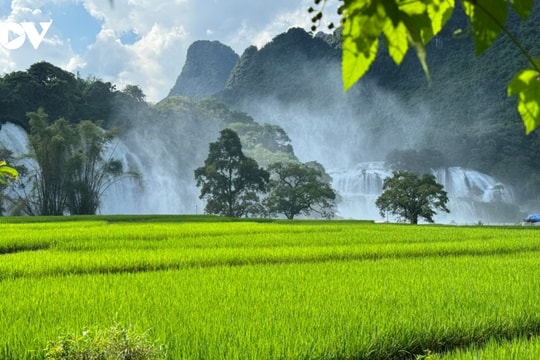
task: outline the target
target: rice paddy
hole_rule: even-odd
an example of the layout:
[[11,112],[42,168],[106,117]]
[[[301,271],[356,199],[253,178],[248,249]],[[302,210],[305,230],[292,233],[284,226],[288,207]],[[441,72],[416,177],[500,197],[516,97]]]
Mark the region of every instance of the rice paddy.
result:
[[520,351],[539,354],[540,316],[540,231],[534,227],[497,227],[417,226],[337,221],[231,221],[210,217],[112,217],[1,219],[2,237],[0,241],[0,359],[41,359],[48,340],[67,333],[81,333],[86,328],[96,326],[108,327],[118,322],[150,332],[151,336],[167,346],[169,359],[452,359],[501,358]]

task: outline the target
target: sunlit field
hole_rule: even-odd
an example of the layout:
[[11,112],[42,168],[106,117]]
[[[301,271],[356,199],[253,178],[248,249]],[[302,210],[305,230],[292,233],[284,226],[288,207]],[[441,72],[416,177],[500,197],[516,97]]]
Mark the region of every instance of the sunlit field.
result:
[[0,261],[0,359],[42,359],[46,341],[67,333],[77,334],[92,326],[108,327],[118,322],[149,332],[152,338],[166,345],[168,359],[386,359],[429,358],[444,359],[509,358],[505,355],[520,351],[540,357],[540,286],[540,233],[538,227],[493,227],[419,226],[337,221],[233,221],[212,217],[166,216],[111,216],[107,217],[7,218],[1,220]]

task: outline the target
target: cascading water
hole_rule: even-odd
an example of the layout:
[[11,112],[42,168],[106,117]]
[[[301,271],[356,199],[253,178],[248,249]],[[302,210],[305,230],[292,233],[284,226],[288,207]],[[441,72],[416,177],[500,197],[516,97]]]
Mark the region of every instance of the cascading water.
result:
[[[513,190],[490,176],[473,170],[456,167],[433,170],[436,180],[443,185],[448,194],[450,214],[439,212],[434,221],[441,223],[449,223],[468,224],[481,222],[486,223],[515,222],[519,221],[521,214],[513,212],[517,207],[512,206],[514,199]],[[340,194],[342,201],[338,208],[338,216],[345,218],[383,220],[374,201],[381,195],[384,178],[392,176],[392,171],[381,162],[368,162],[359,164],[355,168],[328,171],[333,178],[334,189]]]
[[[108,149],[108,156],[121,160],[125,168],[137,169],[141,176],[140,180],[124,179],[113,184],[104,194],[99,212],[103,214],[166,214],[201,213],[204,205],[197,197],[198,190],[193,179],[193,169],[188,166],[172,166],[174,156],[167,144],[163,144],[165,150],[154,147],[147,149],[137,147],[133,149],[122,141],[117,141]],[[437,223],[478,223],[515,222],[521,218],[522,214],[516,213],[512,189],[488,175],[473,170],[454,167],[432,171],[434,175],[448,193],[450,214],[440,213],[434,218]],[[329,171],[333,179],[333,186],[340,195],[341,201],[338,205],[338,216],[342,218],[384,220],[375,205],[375,201],[382,192],[383,179],[391,175],[392,171],[381,162],[363,162],[354,167],[345,169],[336,169]],[[16,125],[5,123],[0,130],[0,143],[13,152],[16,158],[28,153],[28,140],[26,132]],[[17,162],[31,169],[35,168],[33,161],[27,158]],[[193,163],[202,163],[201,159],[196,159]]]
[[368,219],[380,219],[379,212],[375,205],[375,201],[382,192],[383,179],[391,175],[391,170],[385,168],[381,162],[372,162],[370,163],[362,163],[351,169],[334,170],[329,172],[333,180],[333,188],[339,193],[341,200],[338,206],[338,216],[345,218]]

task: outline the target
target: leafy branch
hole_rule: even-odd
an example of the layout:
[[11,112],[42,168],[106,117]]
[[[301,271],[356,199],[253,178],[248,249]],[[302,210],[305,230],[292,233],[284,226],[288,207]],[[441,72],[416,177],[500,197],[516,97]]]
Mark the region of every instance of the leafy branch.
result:
[[[430,79],[425,47],[429,41],[439,33],[451,16],[455,7],[455,0],[339,0],[342,4],[337,11],[341,18],[342,34],[342,77],[345,91],[351,88],[369,69],[377,55],[380,38],[384,40],[389,54],[396,64],[400,65],[409,49],[414,48],[428,80]],[[459,0],[462,4],[473,29],[472,33],[477,56],[490,47],[501,31],[507,35],[515,46],[527,60],[532,68],[521,71],[511,80],[507,88],[508,96],[518,96],[518,110],[523,120],[527,135],[540,125],[540,60],[534,59],[505,24],[507,20],[509,5],[525,21],[533,10],[534,0]],[[308,11],[315,14],[312,18],[314,32],[322,21],[324,8],[328,0],[314,0],[315,6],[320,6],[319,11],[312,7]]]

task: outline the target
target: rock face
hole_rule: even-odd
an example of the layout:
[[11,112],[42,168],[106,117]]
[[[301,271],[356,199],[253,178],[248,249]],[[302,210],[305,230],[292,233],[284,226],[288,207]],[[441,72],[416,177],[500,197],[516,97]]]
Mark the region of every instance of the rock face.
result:
[[320,80],[320,75],[332,70],[335,78],[339,79],[340,51],[332,46],[321,36],[314,37],[301,28],[291,28],[285,33],[279,35],[260,49],[253,46],[247,48],[232,71],[228,82],[225,94],[227,103],[233,103],[236,98],[241,99],[252,97],[262,97],[274,96],[279,99],[288,102],[294,102],[317,98],[316,103],[323,100],[318,96],[322,93],[328,94],[325,82]]
[[196,98],[203,98],[212,95],[225,89],[231,71],[238,61],[239,57],[231,48],[217,41],[195,41],[188,50],[185,64],[174,86],[171,90],[168,96],[178,95]]

